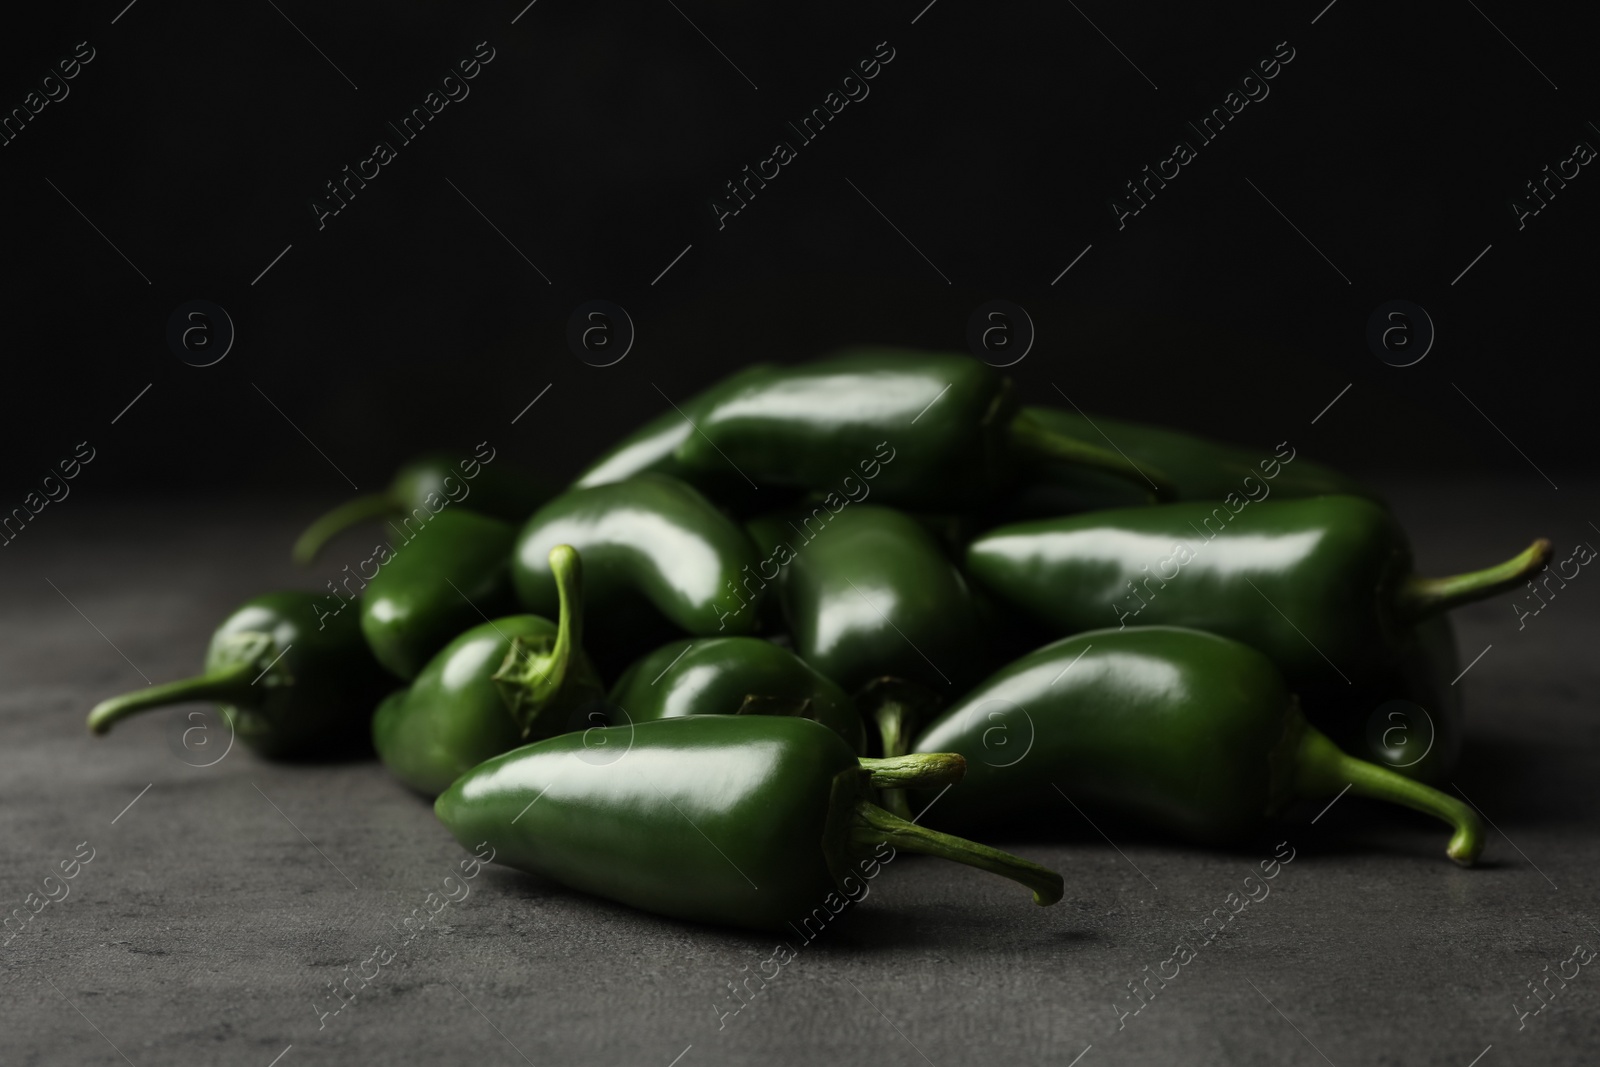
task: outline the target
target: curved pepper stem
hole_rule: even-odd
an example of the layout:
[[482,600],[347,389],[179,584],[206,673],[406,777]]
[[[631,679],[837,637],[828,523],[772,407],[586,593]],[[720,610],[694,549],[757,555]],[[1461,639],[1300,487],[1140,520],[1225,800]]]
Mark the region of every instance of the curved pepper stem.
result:
[[1046,906],[1054,904],[1063,897],[1064,883],[1060,873],[994,848],[917,825],[867,801],[856,802],[850,834],[852,842],[859,847],[871,848],[885,841],[898,849],[940,857],[1007,877],[1031,890],[1035,904]]
[[513,638],[506,658],[492,677],[526,741],[562,733],[565,724],[554,721],[573,695],[587,698],[592,678],[581,651],[583,614],[582,567],[577,549],[562,543],[551,548],[548,558],[558,595],[557,633],[553,641]]
[[294,562],[302,566],[311,563],[327,542],[343,531],[362,522],[399,515],[406,509],[392,494],[386,492],[359,496],[336,507],[312,522],[293,544],[292,555]]
[[1497,595],[1520,584],[1547,564],[1552,552],[1551,541],[1541,537],[1524,551],[1507,561],[1481,570],[1442,578],[1409,577],[1400,588],[1397,598],[1396,609],[1405,622],[1417,622],[1460,606]]
[[253,660],[243,660],[215,672],[135,691],[105,700],[92,709],[86,721],[90,732],[98,736],[107,733],[113,724],[127,717],[150,709],[191,702],[211,701],[229,704],[246,703],[248,699],[252,681],[260,672]]
[[[857,697],[858,705],[869,710],[878,731],[884,760],[862,760],[864,766],[877,763],[887,764],[910,752],[917,732],[931,717],[939,700],[927,687],[893,677],[886,676],[870,681]],[[899,817],[909,820],[912,816],[909,800],[903,790],[911,784],[892,780],[889,774],[875,773],[871,784],[885,791],[880,798],[884,807]],[[954,777],[924,783],[931,786],[943,785],[958,780],[964,769],[964,760],[960,771]]]
[[1027,460],[1057,462],[1096,470],[1146,486],[1153,492],[1158,500],[1172,500],[1175,496],[1175,488],[1168,476],[1158,468],[1148,465],[1140,466],[1121,454],[1050,430],[1023,410],[1014,417],[1010,425],[1010,442],[1013,453]]
[[1483,825],[1478,815],[1472,808],[1450,796],[1380,765],[1361,760],[1344,753],[1323,733],[1307,725],[1300,736],[1295,754],[1292,790],[1303,799],[1320,799],[1335,796],[1348,786],[1352,793],[1406,806],[1436,817],[1452,826],[1454,831],[1447,848],[1447,855],[1461,866],[1471,866],[1480,856],[1485,843]]
[[966,762],[964,757],[955,753],[921,753],[884,758],[860,758],[861,767],[870,772],[870,784],[878,789],[901,790],[911,788],[931,788],[950,785],[960,781],[965,774]]

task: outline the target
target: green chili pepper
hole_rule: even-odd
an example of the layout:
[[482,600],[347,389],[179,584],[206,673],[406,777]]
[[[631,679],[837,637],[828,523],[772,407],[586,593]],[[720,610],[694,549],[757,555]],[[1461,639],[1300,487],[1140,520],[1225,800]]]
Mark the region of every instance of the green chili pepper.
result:
[[424,524],[447,506],[461,507],[507,521],[521,521],[554,494],[525,470],[481,463],[482,454],[457,461],[442,452],[419,457],[399,468],[386,491],[354,498],[315,520],[296,540],[292,554],[296,563],[309,564],[332,537],[357,524],[372,520],[405,518]]
[[868,481],[881,501],[899,506],[954,510],[989,497],[1017,480],[1029,464],[1071,464],[1105,471],[1163,490],[1167,481],[1162,471],[1146,465],[1142,475],[1117,453],[1087,440],[1055,433],[1018,408],[1008,380],[990,366],[963,355],[860,347],[814,363],[747,371],[711,389],[701,401],[694,433],[685,434],[673,458],[693,475],[734,467],[757,485],[851,493],[850,482]]
[[402,680],[411,680],[446,643],[480,619],[496,617],[514,609],[510,572],[514,530],[508,524],[464,509],[438,513],[412,540],[401,545],[381,563],[379,571],[364,588],[360,626],[377,660]]
[[920,522],[895,510],[868,504],[848,504],[834,510],[821,506],[789,523],[764,519],[750,526],[761,547],[776,545],[758,568],[759,578],[781,577],[779,591],[784,618],[801,658],[851,692],[878,676],[893,676],[945,690],[981,676],[984,636],[978,626],[978,613],[965,579],[934,536]]
[[533,514],[518,535],[513,566],[515,588],[524,608],[546,614],[556,607],[556,587],[546,559],[552,546],[572,544],[584,559],[587,577],[586,609],[591,622],[609,633],[642,625],[642,606],[651,605],[678,629],[697,635],[749,633],[756,625],[756,612],[727,609],[721,601],[757,559],[747,534],[690,485],[663,474],[643,474],[620,482],[567,491]]
[[366,648],[354,613],[330,616],[314,628],[316,595],[296,590],[266,594],[245,602],[218,627],[211,640],[201,676],[137,690],[99,703],[89,714],[87,724],[93,734],[105,734],[118,720],[145,710],[188,702],[215,701],[234,735],[265,757],[273,759],[319,758],[351,754],[366,746],[372,707],[392,684]]
[[473,766],[527,742],[555,735],[603,714],[604,689],[583,652],[581,566],[577,552],[563,544],[551,550],[549,563],[556,578],[561,607],[557,624],[537,615],[517,615],[488,621],[456,637],[428,662],[411,686],[384,699],[372,720],[372,738],[380,759],[403,783],[428,796],[436,796]]
[[[1381,502],[1375,492],[1334,469],[1300,457],[1288,442],[1282,442],[1270,453],[1220,443],[1169,428],[1046,407],[1023,407],[1023,414],[1051,432],[1076,439],[1105,442],[1139,468],[1152,466],[1169,476],[1174,500],[1222,502],[1232,493],[1236,498],[1285,499],[1334,494],[1363,496]],[[1051,501],[1061,508],[1050,514],[1150,504],[1148,485],[1081,468],[1057,467],[1036,488],[1040,502]]]
[[[719,498],[729,489],[748,488],[748,484],[728,464],[697,474],[675,459],[675,452],[693,433],[708,393],[704,392],[677,402],[669,409],[625,437],[584,468],[570,488],[586,488],[618,482],[644,473],[659,473],[692,482],[706,492],[716,491]],[[747,376],[765,374],[768,365],[758,364],[739,371],[720,384],[724,387]]]
[[1058,825],[1106,814],[1135,819],[1196,842],[1220,844],[1239,841],[1276,819],[1296,801],[1332,799],[1343,791],[1413,807],[1453,826],[1448,856],[1464,866],[1476,861],[1484,845],[1482,824],[1472,808],[1424,784],[1342,753],[1326,736],[1305,722],[1279,671],[1260,652],[1224,637],[1171,626],[1097,630],[1057,641],[1006,666],[944,712],[917,740],[917,751],[958,752],[969,761],[966,779],[924,813],[932,824],[953,828],[991,826],[1033,815]]
[[866,801],[869,785],[947,784],[960,775],[960,761],[943,755],[905,757],[896,761],[861,761],[835,733],[817,723],[791,717],[710,715],[670,719],[562,735],[494,758],[464,775],[435,801],[436,814],[460,842],[489,842],[497,861],[621,903],[676,918],[769,931],[804,922],[817,910],[828,916],[864,894],[865,860],[884,861],[883,846],[941,856],[1009,877],[1032,890],[1037,904],[1052,904],[1062,896],[1061,876],[1028,861],[902,820]]
[[1190,626],[1238,639],[1269,655],[1296,688],[1332,683],[1350,687],[1394,666],[1412,625],[1457,606],[1489,597],[1521,583],[1549,558],[1549,542],[1542,539],[1506,563],[1450,578],[1428,579],[1411,574],[1412,555],[1403,531],[1387,510],[1367,500],[1345,495],[1241,505],[1178,503],[1029,522],[998,528],[973,541],[967,553],[967,570],[977,582],[1061,635],[1113,624]]
[[621,676],[611,690],[610,699],[626,722],[637,723],[697,714],[747,714],[790,715],[813,719],[832,729],[858,753],[866,752],[866,725],[850,697],[833,682],[787,650],[754,636],[682,640],[670,643],[639,659]]

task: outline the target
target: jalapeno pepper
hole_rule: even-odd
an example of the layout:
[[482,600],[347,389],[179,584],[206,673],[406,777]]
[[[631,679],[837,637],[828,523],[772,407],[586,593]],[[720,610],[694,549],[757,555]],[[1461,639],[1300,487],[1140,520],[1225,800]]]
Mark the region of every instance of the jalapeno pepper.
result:
[[1027,886],[1041,906],[1060,900],[1060,875],[1014,856],[903,821],[866,800],[870,785],[947,784],[959,774],[960,762],[944,755],[907,757],[879,770],[873,761],[860,761],[838,734],[815,722],[790,717],[709,715],[675,718],[558,736],[496,757],[470,771],[438,798],[434,810],[459,841],[470,846],[487,840],[497,861],[599,896],[670,917],[763,930],[797,929],[819,911],[825,919],[864,894],[864,861],[892,859],[882,848],[925,852],[1001,874]]
[[401,679],[409,681],[451,639],[480,620],[508,613],[514,608],[510,569],[515,530],[506,523],[466,510],[446,510],[435,516],[409,541],[400,545],[380,563],[378,573],[364,586],[361,610],[361,629],[378,661]]
[[410,686],[385,698],[372,719],[372,739],[379,756],[391,772],[409,787],[433,798],[475,765],[527,742],[585,726],[602,724],[604,689],[582,650],[581,563],[575,551],[564,544],[551,550],[550,561],[561,601],[558,623],[533,615],[515,615],[485,622],[456,637],[428,662]]
[[978,613],[966,581],[937,540],[920,522],[895,510],[868,504],[847,504],[836,509],[820,505],[787,521],[761,520],[750,527],[763,549],[772,548],[757,570],[760,578],[778,577],[783,617],[801,658],[850,692],[885,674],[948,692],[981,674],[984,637],[978,626]]
[[[1270,453],[1222,443],[1164,427],[1047,407],[1024,406],[1023,415],[1054,434],[1084,440],[1106,442],[1137,467],[1152,466],[1168,475],[1174,500],[1222,502],[1227,496],[1285,499],[1334,494],[1363,496],[1381,502],[1375,492],[1348,476],[1299,455],[1287,442],[1281,442]],[[1092,470],[1062,466],[1050,470],[1048,479],[1035,487],[1038,500],[1055,502],[1061,508],[1052,514],[1150,504],[1149,486]]]
[[988,365],[963,355],[861,347],[815,363],[747,371],[709,390],[700,404],[694,433],[685,434],[673,457],[693,477],[734,467],[757,485],[850,493],[848,481],[869,480],[880,501],[898,506],[948,509],[986,500],[1022,477],[1030,465],[1074,464],[1132,479],[1151,490],[1165,491],[1166,474],[1149,464],[1138,471],[1114,451],[1086,439],[1055,433],[1018,408],[1008,380]]
[[[670,404],[669,409],[626,436],[585,467],[570,488],[586,488],[618,482],[643,473],[663,474],[692,482],[703,491],[714,494],[719,500],[730,492],[736,499],[744,499],[748,483],[728,464],[701,471],[693,471],[675,459],[677,450],[693,434],[707,395],[703,392]],[[724,380],[723,386],[766,372],[767,364],[757,364],[742,370]]]
[[1325,684],[1356,685],[1395,665],[1414,623],[1518,585],[1549,558],[1549,542],[1542,539],[1505,563],[1449,578],[1429,579],[1413,575],[1411,551],[1402,530],[1387,510],[1363,498],[1327,496],[1298,500],[1229,504],[1180,503],[1100,512],[1004,526],[977,538],[967,550],[967,569],[977,582],[1060,635],[1115,624],[1189,626],[1235,638],[1268,654],[1296,688]]
[[357,497],[329,511],[309,525],[293,545],[294,562],[308,565],[332,537],[353,526],[367,521],[408,517],[420,525],[447,507],[461,507],[507,521],[520,522],[553,495],[553,490],[537,481],[529,472],[503,464],[491,466],[481,462],[481,451],[474,458],[457,460],[441,452],[418,457],[399,468],[388,488],[382,492]]
[[355,613],[329,616],[317,627],[316,596],[299,590],[265,594],[247,601],[224,620],[210,641],[201,676],[144,688],[102,702],[89,713],[87,725],[93,734],[102,735],[124,717],[153,708],[198,701],[214,701],[235,735],[264,757],[275,759],[323,758],[352,754],[366,747],[372,708],[392,684],[365,646]]
[[1342,753],[1327,737],[1304,721],[1278,669],[1260,652],[1224,637],[1175,627],[1134,627],[1094,631],[1057,641],[1007,665],[941,714],[917,740],[916,751],[956,752],[967,758],[967,778],[924,813],[929,824],[953,828],[991,827],[1031,816],[1058,825],[1108,815],[1140,821],[1197,843],[1237,843],[1282,815],[1295,801],[1331,799],[1344,791],[1414,808],[1443,820],[1454,829],[1446,853],[1459,864],[1472,865],[1484,847],[1482,824],[1472,808],[1424,784]]
[[662,474],[643,474],[620,482],[572,490],[557,497],[527,520],[517,538],[513,569],[516,591],[525,608],[541,614],[556,608],[556,587],[546,559],[554,544],[571,544],[582,556],[586,571],[586,611],[594,627],[612,633],[643,625],[648,605],[678,629],[696,635],[749,633],[756,625],[756,612],[728,610],[721,601],[756,561],[753,546],[745,532],[690,485]]
[[635,662],[615,683],[609,695],[621,722],[641,722],[699,714],[749,714],[790,715],[813,719],[835,731],[858,753],[866,753],[866,726],[853,701],[839,686],[787,650],[755,637],[683,639],[663,646]]

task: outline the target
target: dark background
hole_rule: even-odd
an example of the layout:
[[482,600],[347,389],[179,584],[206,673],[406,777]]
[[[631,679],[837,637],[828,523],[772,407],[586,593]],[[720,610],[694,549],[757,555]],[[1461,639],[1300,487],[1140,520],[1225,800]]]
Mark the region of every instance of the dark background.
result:
[[[964,349],[968,315],[991,297],[1020,303],[1038,330],[1032,353],[1012,369],[1027,399],[1119,414],[1265,446],[1287,438],[1305,453],[1361,471],[1549,477],[1594,466],[1584,445],[1592,275],[1588,246],[1600,200],[1589,166],[1519,232],[1508,201],[1582,137],[1594,144],[1591,47],[1572,13],[1465,4],[1408,11],[1374,3],[1127,6],[896,4],[589,3],[494,4],[229,5],[115,0],[48,12],[0,39],[0,108],[16,107],[49,69],[87,39],[97,55],[0,155],[0,188],[10,207],[4,243],[6,414],[0,422],[0,486],[9,509],[82,439],[98,450],[75,492],[156,497],[278,491],[331,498],[380,485],[398,460],[431,445],[493,444],[559,480],[617,435],[732,368],[755,359],[794,359],[857,340]],[[1121,232],[1107,202],[1282,40],[1296,52],[1268,87]],[[572,309],[599,297],[625,306],[638,332],[627,359],[604,369],[580,362],[564,341]],[[1369,313],[1394,298],[1426,307],[1439,336],[1424,362],[1400,369],[1379,361],[1364,339]],[[238,331],[231,353],[212,367],[186,366],[165,342],[168,316],[191,298],[224,306]],[[882,40],[896,55],[813,144],[801,145],[787,130]],[[496,56],[412,145],[387,130],[482,40]],[[708,201],[783,137],[799,156],[720,232]],[[399,155],[321,230],[308,204],[382,137]],[[552,390],[513,427],[509,421],[549,384]],[[1313,427],[1309,422],[1349,383],[1352,389]]]

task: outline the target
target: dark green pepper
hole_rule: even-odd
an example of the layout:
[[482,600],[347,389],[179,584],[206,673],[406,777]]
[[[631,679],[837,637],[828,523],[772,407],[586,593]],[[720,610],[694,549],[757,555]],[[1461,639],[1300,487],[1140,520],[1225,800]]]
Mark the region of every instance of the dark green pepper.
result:
[[432,798],[473,766],[520,745],[583,726],[604,724],[604,689],[582,650],[581,564],[577,552],[565,545],[551,549],[550,560],[561,602],[558,623],[535,615],[516,615],[488,621],[459,635],[428,662],[411,686],[386,698],[372,719],[372,740],[381,760],[403,783]]
[[662,474],[643,474],[624,481],[565,492],[538,511],[526,522],[517,538],[513,570],[516,591],[525,609],[546,615],[556,608],[556,587],[546,557],[555,544],[573,545],[585,561],[586,611],[593,628],[611,631],[639,625],[648,605],[681,631],[696,635],[747,634],[756,626],[756,612],[724,609],[723,599],[756,560],[754,548],[745,532],[690,485]]
[[866,753],[866,726],[853,701],[839,686],[787,650],[754,636],[682,640],[670,643],[639,659],[621,676],[611,690],[610,701],[618,710],[620,721],[637,723],[697,714],[748,714],[791,715],[813,719],[838,733],[857,753]]
[[1305,722],[1278,669],[1258,651],[1222,636],[1174,627],[1134,627],[1090,632],[1049,644],[1003,668],[941,714],[918,739],[916,751],[959,752],[969,762],[966,779],[925,813],[932,824],[952,828],[990,827],[1032,818],[1058,825],[1110,815],[1142,822],[1195,842],[1236,844],[1279,817],[1296,801],[1333,799],[1348,787],[1352,793],[1407,806],[1434,816],[1454,827],[1446,853],[1459,864],[1472,865],[1484,845],[1482,823],[1468,805],[1386,768],[1345,755],[1326,736]]
[[[584,468],[570,488],[587,488],[614,483],[645,473],[658,473],[690,481],[703,491],[720,498],[728,493],[743,500],[750,485],[726,463],[719,468],[695,473],[675,459],[676,451],[693,433],[708,393],[703,392],[674,403],[672,407],[625,437]],[[726,379],[718,387],[725,387],[748,376],[765,373],[768,365],[758,364],[745,368]]]
[[445,453],[422,455],[399,468],[386,491],[355,498],[319,517],[299,536],[292,551],[295,562],[308,565],[332,537],[361,522],[384,519],[401,519],[412,527],[426,523],[446,507],[461,507],[505,521],[520,522],[554,494],[526,471],[503,464],[489,467],[494,451],[486,459],[480,449],[472,458],[457,461]]
[[968,683],[983,672],[982,657],[973,655],[985,643],[968,583],[933,535],[917,520],[889,508],[849,503],[835,510],[820,506],[793,522],[760,521],[750,526],[762,549],[774,546],[757,570],[760,578],[778,577],[783,617],[801,658],[851,692],[880,676],[892,676],[943,691]]
[[[1272,453],[1224,444],[1164,427],[1045,407],[1026,406],[1022,414],[1053,433],[1082,440],[1104,441],[1139,468],[1154,467],[1170,478],[1173,500],[1223,502],[1229,495],[1285,499],[1334,494],[1363,496],[1381,502],[1375,492],[1332,468],[1301,458],[1287,442],[1281,442]],[[1062,466],[1051,470],[1046,481],[1037,483],[1022,506],[1042,515],[1150,504],[1149,486],[1106,475],[1100,471]],[[1054,508],[1047,512],[1037,510],[1047,506]]]
[[677,409],[669,409],[626,436],[584,468],[569,488],[578,489],[611,484],[645,473],[659,473],[682,479],[688,472],[672,458],[676,450],[694,431],[689,417]]
[[118,720],[147,709],[198,701],[215,701],[234,734],[264,757],[275,759],[325,758],[356,754],[366,747],[372,708],[392,684],[367,649],[354,614],[329,616],[314,628],[316,595],[297,590],[265,594],[245,602],[218,627],[210,642],[202,675],[127,693],[97,704],[87,719],[90,732],[102,736]]
[[1052,904],[1063,894],[1060,875],[1022,859],[903,821],[866,800],[870,786],[946,785],[960,774],[960,761],[943,755],[907,757],[897,761],[861,761],[834,732],[815,722],[792,717],[711,715],[676,718],[563,735],[493,758],[463,776],[436,800],[435,812],[461,843],[490,843],[497,861],[603,897],[677,919],[777,931],[821,913],[824,920],[864,894],[857,870],[886,861],[883,846],[941,856],[1010,877],[1032,890],[1036,904]]
[[955,510],[990,498],[1023,476],[1030,465],[1074,464],[1106,471],[1162,492],[1166,475],[1150,466],[1139,472],[1113,451],[1086,440],[1053,432],[1019,409],[1008,380],[992,367],[964,355],[885,348],[857,348],[814,363],[747,371],[709,390],[699,406],[694,433],[685,434],[673,457],[694,478],[701,472],[721,472],[731,465],[757,485],[850,493],[850,483],[866,479],[883,502],[900,506]]
[[[478,621],[503,615],[514,609],[510,570],[515,531],[506,523],[465,509],[445,511],[433,517],[411,541],[403,544],[381,562],[377,575],[365,585],[361,608],[361,628],[377,660],[403,680],[410,681],[447,642]],[[559,607],[552,596],[551,610]]]
[[1190,626],[1238,639],[1269,655],[1296,689],[1325,684],[1357,685],[1394,666],[1413,626],[1425,618],[1516,586],[1548,559],[1550,542],[1541,539],[1510,561],[1480,571],[1436,580],[1413,575],[1411,552],[1403,532],[1389,511],[1367,500],[1347,495],[1241,505],[1182,503],[1107,511],[1017,524],[992,530],[969,545],[966,564],[975,581],[1049,628],[1054,636],[1118,624]]

